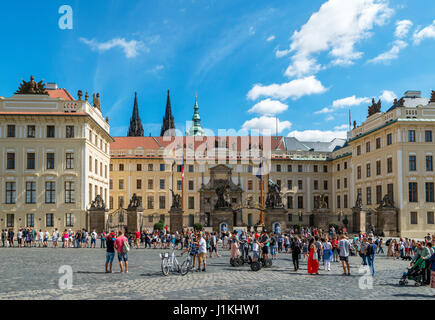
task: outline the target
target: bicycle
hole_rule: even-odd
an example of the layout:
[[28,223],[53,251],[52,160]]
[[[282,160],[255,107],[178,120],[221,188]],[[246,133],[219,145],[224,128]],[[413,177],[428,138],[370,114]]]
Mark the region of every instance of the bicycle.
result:
[[192,257],[189,253],[185,261],[184,260],[181,266],[181,275],[183,276],[187,274],[188,272],[194,268],[192,261]]
[[161,264],[162,275],[166,276],[171,272],[176,272],[182,274],[180,275],[185,275],[188,271],[188,269],[184,268],[184,266],[179,263],[175,255],[176,254],[173,250],[170,256],[168,252],[162,253],[160,253],[160,257],[162,261]]

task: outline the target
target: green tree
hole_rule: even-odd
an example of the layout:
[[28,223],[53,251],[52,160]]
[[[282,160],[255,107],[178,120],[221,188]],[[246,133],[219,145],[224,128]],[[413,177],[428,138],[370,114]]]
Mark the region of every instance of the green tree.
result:
[[203,225],[199,223],[195,223],[193,226],[194,230],[198,231],[202,231],[203,229]]
[[163,230],[164,226],[164,222],[162,221],[157,222],[159,223],[154,224],[154,230]]

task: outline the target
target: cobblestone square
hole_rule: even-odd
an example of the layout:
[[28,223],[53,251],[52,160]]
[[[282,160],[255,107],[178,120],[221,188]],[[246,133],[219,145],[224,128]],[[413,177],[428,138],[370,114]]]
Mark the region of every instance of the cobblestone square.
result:
[[[21,248],[0,248],[0,299],[205,299],[271,299],[275,300],[298,299],[327,299],[350,300],[385,299],[435,299],[435,291],[427,287],[415,287],[412,280],[404,287],[398,285],[399,279],[409,262],[405,261],[388,259],[383,255],[377,255],[375,262],[376,273],[372,289],[361,289],[359,284],[362,274],[358,274],[362,259],[354,256],[350,258],[352,276],[342,276],[341,263],[332,263],[330,272],[324,271],[321,265],[319,276],[308,276],[306,262],[301,262],[301,270],[294,272],[290,254],[281,253],[273,263],[273,267],[255,272],[251,271],[248,265],[236,268],[229,264],[230,255],[228,251],[221,250],[222,257],[208,259],[207,271],[189,273],[185,276],[170,273],[167,277],[161,275],[159,254],[162,249],[132,249],[129,254],[129,273],[120,274],[116,256],[114,261],[113,274],[104,273],[105,249]],[[62,265],[70,265],[73,271],[73,288],[63,290],[59,288],[59,279],[64,274],[58,272]],[[176,252],[178,257],[181,251]]]

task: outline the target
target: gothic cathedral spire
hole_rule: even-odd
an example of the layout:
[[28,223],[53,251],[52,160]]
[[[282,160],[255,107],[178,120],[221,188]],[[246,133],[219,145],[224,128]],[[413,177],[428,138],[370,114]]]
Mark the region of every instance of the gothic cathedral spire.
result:
[[163,118],[163,124],[162,124],[160,136],[168,135],[171,136],[175,136],[176,134],[175,129],[174,118],[172,114],[170,96],[169,91],[168,89],[165,114]]
[[130,124],[127,136],[144,136],[143,126],[142,125],[139,114],[138,107],[137,98],[137,94],[135,91],[135,97],[134,102],[133,113],[130,122]]

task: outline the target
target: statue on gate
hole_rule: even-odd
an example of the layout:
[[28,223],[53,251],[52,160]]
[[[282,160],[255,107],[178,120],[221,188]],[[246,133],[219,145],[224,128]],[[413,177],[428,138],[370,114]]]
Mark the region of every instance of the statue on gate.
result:
[[274,182],[270,179],[269,180],[268,191],[266,201],[266,208],[283,208],[284,206],[282,202],[282,200],[281,189],[279,185]]
[[179,194],[175,194],[173,190],[171,189],[170,188],[172,195],[172,204],[171,209],[182,209],[182,205],[181,196]]
[[97,195],[95,199],[91,203],[91,208],[94,209],[105,209],[105,204],[103,198],[102,199],[101,195]]
[[221,185],[215,188],[217,189],[215,190],[218,197],[217,201],[215,205],[215,208],[228,208],[232,206],[228,200],[229,198],[229,190],[230,188],[227,181],[227,183]]
[[129,204],[128,209],[137,208],[143,207],[142,206],[141,199],[137,197],[138,196],[134,193],[131,199]]

